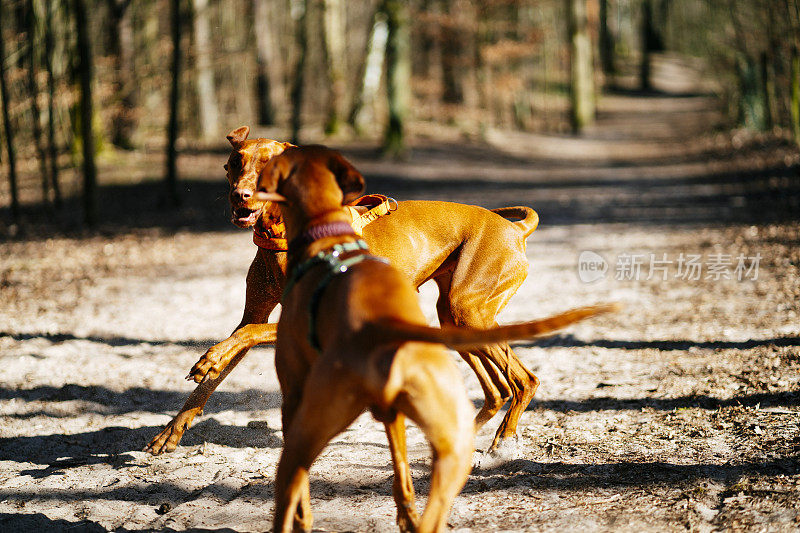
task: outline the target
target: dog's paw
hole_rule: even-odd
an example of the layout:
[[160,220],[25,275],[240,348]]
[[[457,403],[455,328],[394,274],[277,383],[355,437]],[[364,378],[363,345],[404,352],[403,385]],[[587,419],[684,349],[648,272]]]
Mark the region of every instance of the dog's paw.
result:
[[173,419],[159,434],[155,436],[143,450],[153,455],[159,455],[165,453],[174,451],[179,443],[186,428],[188,428],[194,416],[184,413],[182,417],[181,413]]
[[182,435],[175,437],[174,426],[169,425],[151,440],[151,442],[142,450],[153,455],[159,455],[163,453],[174,451],[180,438]]
[[216,379],[225,369],[240,351],[247,348],[239,340],[232,336],[208,349],[195,364],[191,369],[185,379],[199,383]]
[[193,366],[186,377],[187,381],[194,381],[198,383],[209,380],[216,379],[224,368],[223,360],[219,350],[216,350],[217,346],[214,346],[207,351]]
[[402,505],[398,504],[396,522],[401,533],[412,533],[417,531],[419,526],[420,518],[414,505],[413,500]]
[[521,457],[522,452],[520,439],[518,435],[514,435],[513,437],[506,438],[499,441],[498,444],[489,450],[490,455],[498,459],[505,461],[509,461],[517,459]]
[[486,452],[476,451],[473,460],[473,467],[477,469],[482,468],[494,468],[508,462],[518,459],[522,457],[522,452],[520,440],[518,436],[501,439],[496,445],[492,447]]

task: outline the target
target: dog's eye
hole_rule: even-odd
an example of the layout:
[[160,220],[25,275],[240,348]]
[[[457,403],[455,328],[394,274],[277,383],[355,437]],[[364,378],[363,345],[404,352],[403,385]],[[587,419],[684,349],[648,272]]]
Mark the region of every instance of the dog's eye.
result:
[[223,165],[224,170],[226,170],[227,171],[229,167],[227,163]]

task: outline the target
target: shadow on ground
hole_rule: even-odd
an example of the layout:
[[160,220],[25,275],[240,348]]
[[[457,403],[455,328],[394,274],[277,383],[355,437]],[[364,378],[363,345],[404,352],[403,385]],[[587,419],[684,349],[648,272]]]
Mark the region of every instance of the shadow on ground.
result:
[[[39,386],[28,389],[13,389],[0,387],[0,400],[21,400],[27,402],[44,402],[51,404],[78,400],[85,403],[80,407],[80,413],[93,413],[109,415],[142,411],[158,413],[167,413],[178,409],[186,398],[186,392],[157,390],[135,387],[120,392],[102,386],[90,385],[68,384],[60,387]],[[282,402],[280,392],[255,389],[250,389],[239,392],[217,391],[211,396],[203,412],[214,413],[226,410],[245,410],[278,408]],[[75,416],[71,413],[63,414],[54,411],[38,411],[7,415],[12,418],[25,419],[37,416],[64,417]]]
[[[133,458],[126,452],[142,450],[164,427],[158,426],[131,428],[113,426],[94,431],[67,435],[57,434],[0,439],[0,461],[49,465],[44,468],[27,470],[22,473],[37,478],[63,474],[63,469],[94,464],[108,464],[118,468],[132,465],[127,463]],[[265,428],[260,423],[258,427],[226,426],[210,418],[198,423],[185,433],[181,441],[181,446],[191,446],[209,443],[235,448],[255,447],[260,448],[280,448],[283,441],[274,435],[275,430]]]
[[542,409],[561,412],[582,412],[612,410],[627,410],[638,411],[644,408],[649,408],[664,411],[670,411],[686,408],[700,408],[713,411],[721,408],[734,406],[755,407],[793,407],[800,406],[800,391],[792,392],[758,393],[734,396],[728,399],[722,399],[706,395],[693,395],[674,398],[653,398],[619,399],[612,397],[599,397],[579,401],[565,400],[557,400],[533,401],[527,409],[532,410]]
[[516,347],[537,347],[541,348],[558,347],[596,347],[600,348],[633,350],[648,349],[656,349],[662,351],[686,351],[693,348],[700,349],[727,349],[744,350],[766,346],[786,347],[791,346],[800,346],[800,337],[776,337],[764,339],[751,339],[743,341],[701,341],[679,340],[657,340],[647,341],[625,340],[596,339],[589,341],[578,339],[569,333],[564,335],[557,335],[532,342],[526,341],[511,343]]
[[793,457],[771,461],[716,464],[674,464],[663,462],[633,462],[623,461],[612,463],[579,464],[543,463],[522,459],[515,460],[490,469],[475,469],[462,493],[479,493],[488,489],[487,485],[498,485],[510,487],[517,486],[519,490],[531,485],[536,490],[555,489],[573,491],[606,487],[633,487],[678,486],[682,483],[702,479],[730,482],[748,474],[767,475],[797,475],[800,471],[800,464]]
[[[43,532],[64,533],[106,533],[108,529],[95,522],[84,520],[73,522],[61,519],[51,519],[42,513],[28,514],[20,514],[0,513],[0,529],[22,533],[39,533]],[[236,533],[237,530],[229,528],[219,528],[209,529],[203,528],[175,529],[168,527],[158,529],[165,533],[174,533],[179,531],[183,533]],[[115,533],[143,533],[152,529],[133,530],[125,528],[114,529]]]
[[[462,491],[463,494],[478,494],[503,487],[520,492],[524,490],[545,491],[556,489],[576,492],[591,489],[618,487],[662,488],[672,490],[686,483],[698,480],[711,480],[729,483],[748,474],[769,475],[797,475],[800,471],[800,464],[792,458],[768,461],[716,464],[674,464],[666,462],[620,462],[585,464],[545,463],[522,459],[506,462],[492,468],[476,468]],[[262,484],[248,485],[240,490],[219,483],[213,483],[197,491],[189,491],[171,482],[144,483],[106,489],[61,490],[55,489],[27,494],[25,490],[13,489],[0,489],[0,499],[23,499],[27,497],[68,501],[96,500],[129,501],[147,502],[158,497],[159,501],[168,501],[175,505],[195,499],[202,493],[227,502],[242,496],[269,501],[272,497],[272,483],[266,481]],[[366,483],[332,482],[313,478],[311,485],[311,495],[332,494],[339,496],[350,494],[390,494],[392,481],[390,472],[385,478]],[[413,468],[415,488],[421,493],[426,492],[430,483],[426,465],[417,465]],[[3,519],[9,520],[16,515],[0,515],[0,526]]]

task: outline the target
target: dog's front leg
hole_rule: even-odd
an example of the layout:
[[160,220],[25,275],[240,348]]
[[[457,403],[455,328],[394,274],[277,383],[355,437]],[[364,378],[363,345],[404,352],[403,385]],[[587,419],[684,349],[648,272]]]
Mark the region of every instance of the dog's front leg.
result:
[[[300,391],[283,392],[282,415],[282,424],[284,435],[284,451],[281,457],[275,484],[275,497],[276,501],[274,531],[310,531],[313,523],[313,517],[310,506],[310,488],[308,478],[308,467],[304,468],[296,465],[291,456],[286,458],[286,435],[300,403]],[[283,481],[287,474],[282,474],[281,465],[291,472],[289,481]],[[293,528],[288,529],[290,520],[294,524]]]
[[270,314],[280,302],[281,292],[285,282],[284,265],[284,255],[269,251],[259,250],[249,268],[247,277],[245,306],[242,319],[230,337],[210,348],[192,367],[187,378],[199,383],[205,379],[215,379],[234,358],[241,353],[246,353],[249,349],[258,344],[274,342],[274,325],[264,326]]
[[[278,466],[275,482],[275,514],[274,531],[290,532],[292,523],[297,529],[310,530],[312,522],[309,500],[308,471],[311,465],[331,439],[352,423],[365,408],[363,398],[353,392],[355,382],[340,374],[341,362],[318,361],[308,372],[308,378],[300,382],[293,382],[289,406],[284,398],[284,427],[284,446]],[[277,363],[285,359],[279,351],[276,355],[276,370],[285,366]],[[286,383],[282,378],[282,390],[287,391]]]
[[[209,397],[225,378],[245,356],[249,347],[237,348],[248,344],[237,339],[232,340],[236,333],[232,337],[220,344],[232,343],[231,349],[213,353],[220,356],[225,355],[225,364],[219,364],[210,357],[205,365],[204,360],[214,348],[210,349],[192,369],[191,377],[199,376],[198,382],[204,379],[205,374],[200,375],[201,368],[206,371],[215,368],[214,374],[197,386],[178,413],[159,434],[154,437],[144,450],[155,455],[172,451],[176,448],[185,431],[202,411]],[[278,302],[283,278],[279,277],[280,285],[276,286],[276,276],[283,276],[279,263],[274,257],[270,263],[260,251],[251,263],[248,274],[245,308],[242,320],[236,330],[246,325],[265,321]]]
[[[287,349],[276,345],[275,364],[277,377],[280,385],[282,397],[281,411],[282,427],[284,435],[284,451],[282,452],[275,483],[275,508],[274,531],[291,531],[291,522],[298,530],[310,530],[313,522],[310,506],[310,488],[308,482],[308,468],[305,469],[305,475],[296,472],[296,462],[292,461],[292,454],[287,459],[286,446],[286,438],[300,404],[308,369],[301,357],[294,355],[287,357]],[[283,473],[288,469],[292,471],[291,480],[287,479],[288,475]],[[287,467],[287,461],[292,462],[292,467]]]
[[276,339],[276,324],[263,324],[259,323],[245,325],[236,330],[229,338],[210,348],[202,358],[193,366],[186,378],[199,383],[210,380],[216,379],[225,368],[238,356],[243,357],[250,348],[259,344],[274,343]]
[[246,352],[241,352],[234,357],[218,377],[199,384],[191,394],[179,412],[167,425],[143,450],[154,455],[174,451],[180,441],[185,430],[189,427],[196,416],[202,413],[205,404],[210,396],[217,387],[242,359]]
[[[289,533],[296,530],[305,531],[310,531],[313,523],[313,518],[310,512],[310,508],[303,509],[302,500],[306,498],[309,493],[308,469],[293,465],[289,466],[287,460],[282,456],[275,482],[275,507],[273,528],[274,532]],[[281,470],[282,465],[286,471]]]

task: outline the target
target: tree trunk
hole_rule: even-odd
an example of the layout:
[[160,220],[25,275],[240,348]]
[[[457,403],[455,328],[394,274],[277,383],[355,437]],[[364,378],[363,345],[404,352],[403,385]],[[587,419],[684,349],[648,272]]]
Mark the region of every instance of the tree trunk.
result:
[[211,57],[210,27],[208,9],[208,0],[193,0],[194,14],[194,26],[196,69],[196,81],[199,107],[198,111],[202,140],[215,139],[220,133],[219,118],[214,81],[214,75]]
[[438,20],[441,15],[440,10],[441,4],[441,0],[422,0],[418,9],[420,13],[425,14],[425,22],[418,30],[420,34],[417,45],[418,53],[415,60],[418,61],[420,75],[429,80],[435,80],[440,73],[438,70],[442,65],[441,50],[442,37],[440,33],[441,27]]
[[[11,105],[8,88],[6,62],[5,40],[0,34],[0,95],[2,98],[2,110],[9,170],[8,171],[11,199],[11,214],[13,223],[18,223],[20,219],[20,210],[18,196],[18,188],[16,170],[16,159],[13,139],[14,135],[14,130],[11,123],[10,110]],[[0,30],[3,26],[4,10],[3,3],[0,1]]]
[[109,10],[111,14],[110,27],[110,34],[111,52],[114,57],[115,75],[115,92],[117,100],[113,109],[111,139],[113,144],[124,149],[133,149],[135,145],[133,139],[136,127],[137,98],[134,56],[134,37],[130,11],[129,7],[131,0],[108,0]]
[[275,109],[272,96],[273,86],[277,86],[278,77],[273,75],[271,67],[275,61],[273,50],[276,44],[268,1],[264,0],[254,0],[254,25],[256,57],[256,94],[259,124],[266,125],[274,125],[276,122]]
[[345,44],[344,7],[342,0],[323,0],[324,48],[328,80],[328,109],[325,130],[326,135],[333,135],[337,133],[341,125],[345,95],[345,64],[344,60],[346,48]]
[[388,122],[384,136],[383,149],[385,153],[393,157],[399,157],[405,155],[406,151],[405,138],[405,123],[408,113],[411,98],[410,83],[411,72],[410,35],[408,17],[408,8],[406,2],[402,0],[384,0],[383,7],[387,20],[387,26],[388,32],[386,50],[387,76],[387,92],[389,107]]
[[169,110],[169,119],[167,131],[166,175],[165,180],[167,201],[177,207],[180,203],[177,185],[177,157],[176,144],[178,133],[178,122],[179,100],[181,65],[181,23],[180,0],[171,0],[171,29],[173,48],[172,53],[171,80]]
[[798,47],[794,44],[791,51],[791,93],[790,108],[793,134],[796,143],[800,146],[800,52],[798,52]]
[[388,33],[385,14],[380,10],[375,13],[372,26],[368,40],[367,51],[363,64],[363,68],[358,91],[354,99],[352,108],[347,121],[354,129],[358,135],[362,134],[367,124],[375,120],[373,107],[380,84],[383,68]]
[[[14,16],[13,15],[14,27],[14,35],[18,36],[22,35],[26,32],[27,24],[27,2],[23,1],[15,1],[13,2],[7,2],[12,8]],[[26,56],[22,53],[16,54],[16,67],[22,72],[25,68]]]
[[47,104],[48,122],[47,127],[48,149],[48,155],[50,170],[51,185],[54,193],[54,203],[56,208],[60,208],[62,204],[59,182],[58,151],[55,135],[55,79],[53,67],[53,55],[54,51],[52,19],[53,1],[44,1],[44,47],[45,67],[47,74],[48,100]]
[[611,80],[613,86],[613,80],[617,73],[615,57],[615,39],[613,34],[609,25],[609,7],[610,0],[600,0],[599,9],[599,50],[602,68],[607,80]]
[[304,91],[304,75],[308,45],[307,34],[307,27],[309,3],[308,0],[303,0],[301,7],[302,11],[300,14],[295,26],[295,39],[298,52],[291,92],[291,104],[292,108],[291,125],[291,144],[300,144],[300,133],[302,117],[302,111]]
[[34,145],[39,165],[42,183],[42,197],[43,205],[47,208],[51,203],[49,171],[42,138],[41,115],[38,103],[39,89],[36,77],[37,70],[36,65],[36,43],[37,39],[36,24],[36,13],[34,0],[27,0],[27,28],[28,42],[27,57],[28,61],[27,70],[27,86],[30,99],[30,110],[32,130]]
[[588,25],[586,7],[586,0],[567,0],[568,28],[570,47],[570,115],[573,132],[578,134],[595,120],[595,103],[593,65],[591,41],[588,32]]
[[82,141],[83,167],[83,193],[84,221],[90,227],[95,225],[97,220],[96,203],[96,183],[95,148],[92,124],[93,113],[92,90],[93,67],[92,63],[91,48],[85,5],[83,0],[73,0],[77,39],[78,59],[77,69],[80,83],[80,124]]
[[762,102],[759,97],[758,70],[755,61],[748,52],[747,39],[748,32],[744,28],[741,17],[741,3],[734,0],[728,0],[729,11],[733,30],[735,49],[735,70],[738,80],[737,123],[749,129],[758,129],[762,119],[760,106]]
[[[654,31],[653,34],[654,39],[651,45],[651,50],[655,52],[662,52],[666,51],[668,26],[671,0],[658,0],[658,17],[653,26]],[[771,2],[775,0],[767,0]]]
[[771,64],[773,60],[765,50],[760,57],[760,71],[761,91],[763,114],[762,129],[766,131],[770,131],[774,128],[775,124],[774,101],[775,103],[775,87],[773,79]]
[[442,96],[442,102],[450,104],[459,104],[464,102],[464,92],[465,78],[467,74],[465,62],[465,42],[466,38],[465,31],[461,24],[462,18],[459,10],[465,6],[459,5],[457,0],[443,0],[441,9],[445,15],[442,27],[442,41],[444,45],[441,52],[443,89]]
[[640,75],[640,88],[644,91],[650,91],[652,88],[651,71],[651,52],[653,49],[654,35],[655,31],[653,25],[653,13],[652,0],[643,0],[642,4],[641,25],[641,52]]
[[737,70],[739,78],[740,90],[740,98],[739,121],[746,128],[755,130],[763,128],[763,116],[762,101],[759,95],[758,70],[755,62],[748,56],[744,54],[740,54],[737,64]]
[[[474,37],[473,51],[474,57],[476,101],[478,109],[487,111],[491,109],[491,95],[492,91],[491,80],[491,65],[485,60],[483,52],[490,42],[490,31],[485,11],[479,10],[476,19],[476,29]],[[479,132],[484,136],[491,121],[484,112],[479,112]],[[542,67],[542,76],[545,80],[545,90],[546,86],[547,71],[546,52],[547,39],[542,39],[542,49],[544,49]]]

